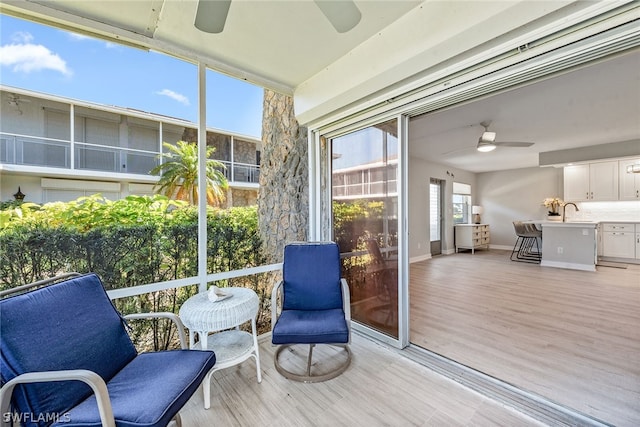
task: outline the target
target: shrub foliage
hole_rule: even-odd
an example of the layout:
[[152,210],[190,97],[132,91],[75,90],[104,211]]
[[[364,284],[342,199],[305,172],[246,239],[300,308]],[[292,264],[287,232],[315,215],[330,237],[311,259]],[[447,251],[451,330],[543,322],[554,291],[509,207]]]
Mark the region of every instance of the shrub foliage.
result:
[[[6,289],[71,271],[97,273],[102,279],[107,289],[117,289],[188,277],[197,276],[197,239],[198,231],[197,210],[185,202],[174,201],[162,196],[132,196],[116,201],[109,201],[97,194],[66,203],[59,202],[40,205],[29,203],[10,205],[0,213],[0,289]],[[225,210],[209,209],[207,219],[208,241],[208,273],[222,272],[265,264],[257,229],[257,207],[244,207]],[[181,304],[197,291],[196,285],[119,299],[114,302],[121,313],[157,311],[177,312]],[[168,322],[160,321],[135,321],[132,333],[140,347],[159,349],[175,344],[175,332]],[[263,274],[218,282],[217,286],[249,286],[259,294],[262,308],[258,321],[260,330],[268,330],[268,316],[262,312],[268,309],[270,287]]]

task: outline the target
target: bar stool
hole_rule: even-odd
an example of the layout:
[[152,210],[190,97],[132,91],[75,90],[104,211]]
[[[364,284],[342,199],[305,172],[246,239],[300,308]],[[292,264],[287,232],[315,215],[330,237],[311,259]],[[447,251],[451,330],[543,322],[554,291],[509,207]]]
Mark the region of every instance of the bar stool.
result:
[[514,221],[513,223],[517,239],[514,245],[510,259],[514,261],[534,263],[540,263],[541,259],[541,252],[538,241],[542,238],[542,232],[533,224],[525,224],[520,221]]

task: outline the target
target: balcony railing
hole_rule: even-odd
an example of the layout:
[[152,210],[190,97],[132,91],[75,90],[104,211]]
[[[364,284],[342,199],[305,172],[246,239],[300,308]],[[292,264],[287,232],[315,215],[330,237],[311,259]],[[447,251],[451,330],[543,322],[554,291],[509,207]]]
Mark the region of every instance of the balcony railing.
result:
[[255,183],[259,183],[260,165],[224,161],[219,161],[227,167],[224,171],[225,176],[229,182]]
[[70,168],[70,145],[69,141],[60,140],[48,138],[40,138],[14,134],[0,133],[0,162],[7,164],[35,166],[62,168]]
[[[148,176],[150,171],[158,164],[159,152],[79,142],[72,143],[68,140],[64,140],[7,133],[1,132],[0,137],[0,163],[17,165],[62,168],[76,170],[83,170],[135,174]],[[254,183],[259,183],[260,165],[225,161],[221,161],[226,167],[224,173],[229,182]],[[74,155],[72,160],[71,155],[72,145]]]
[[333,196],[337,198],[370,197],[385,197],[391,194],[397,194],[397,180],[388,180],[385,189],[384,181],[370,182],[364,182],[353,184],[333,184]]
[[144,150],[127,149],[123,148],[92,144],[80,143],[75,143],[75,169],[126,173],[148,175],[149,171],[158,165],[158,153]]

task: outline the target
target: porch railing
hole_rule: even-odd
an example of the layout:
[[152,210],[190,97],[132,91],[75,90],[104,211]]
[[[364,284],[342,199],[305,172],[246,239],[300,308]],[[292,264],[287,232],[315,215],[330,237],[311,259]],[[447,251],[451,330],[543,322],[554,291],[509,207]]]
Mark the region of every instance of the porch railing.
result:
[[[200,283],[198,277],[190,277],[186,278],[173,280],[144,285],[135,286],[126,288],[116,289],[107,291],[108,296],[112,299],[115,299],[146,294],[152,292],[170,289],[175,289]],[[257,274],[281,270],[283,263],[280,263],[266,265],[211,274],[206,276],[207,283],[241,277],[245,277]]]

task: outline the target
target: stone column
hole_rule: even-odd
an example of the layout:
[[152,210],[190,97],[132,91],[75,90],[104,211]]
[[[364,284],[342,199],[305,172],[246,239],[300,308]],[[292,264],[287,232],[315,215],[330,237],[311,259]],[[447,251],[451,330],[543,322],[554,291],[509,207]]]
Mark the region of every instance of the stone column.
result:
[[258,197],[258,208],[259,228],[268,262],[273,263],[282,261],[283,248],[288,243],[294,241],[303,241],[307,240],[309,199],[308,188],[308,169],[307,128],[300,127],[295,117],[292,97],[265,90],[263,103],[262,150],[260,181],[260,189]]

